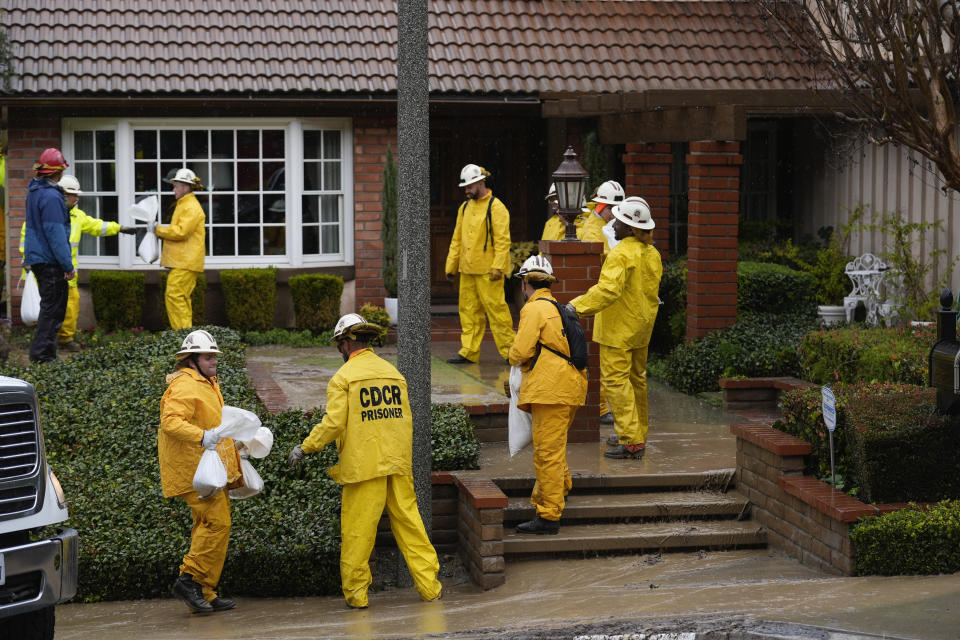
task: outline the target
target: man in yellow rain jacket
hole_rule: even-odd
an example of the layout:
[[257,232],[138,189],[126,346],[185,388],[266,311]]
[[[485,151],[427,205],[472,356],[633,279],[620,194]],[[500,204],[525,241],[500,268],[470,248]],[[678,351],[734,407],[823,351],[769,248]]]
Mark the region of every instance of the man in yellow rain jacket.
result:
[[[78,251],[82,234],[100,237],[112,236],[119,233],[135,234],[135,228],[89,216],[78,207],[79,197],[82,193],[79,181],[73,175],[63,175],[59,184],[65,195],[70,221],[69,241],[74,271],[78,266]],[[81,347],[74,339],[79,313],[79,302],[78,279],[76,274],[68,283],[68,297],[65,317],[58,334],[59,348],[68,351],[79,351]],[[19,250],[23,256],[26,234],[26,222],[21,229]]]
[[509,211],[484,183],[490,173],[478,165],[468,164],[462,169],[460,186],[464,188],[467,199],[460,207],[445,266],[447,277],[452,280],[459,272],[459,313],[461,324],[461,348],[456,356],[449,358],[448,362],[459,364],[478,361],[485,326],[484,315],[488,318],[495,343],[501,356],[506,359],[514,337],[512,316],[505,300],[503,277],[509,271],[511,242],[509,226]]
[[163,240],[161,265],[170,269],[166,284],[165,304],[170,325],[174,330],[192,327],[193,322],[191,296],[196,284],[197,274],[203,272],[204,266],[205,214],[193,191],[204,187],[191,169],[180,168],[171,180],[176,201],[176,207],[169,225],[158,225],[149,222],[148,230],[156,233],[157,237]]
[[368,343],[380,334],[380,326],[366,322],[362,316],[351,313],[340,318],[334,330],[334,340],[345,363],[328,383],[326,413],[304,441],[290,452],[287,463],[294,468],[305,455],[319,451],[335,440],[340,462],[329,470],[331,478],[343,486],[341,509],[341,554],[340,559],[342,588],[348,607],[362,609],[368,606],[368,589],[372,580],[368,562],[375,543],[377,525],[386,506],[392,531],[422,599],[428,601],[440,599],[442,588],[437,576],[439,569],[438,557],[428,537],[418,509],[412,474],[412,417],[405,379],[395,367],[375,354]]
[[[560,241],[565,237],[566,231],[566,222],[559,216],[559,203],[555,184],[551,184],[550,190],[545,197],[546,202],[551,215],[546,222],[543,230],[541,240],[550,241]],[[575,220],[576,231],[578,239],[580,238],[583,225],[587,217],[587,210],[585,209]]]
[[518,533],[541,534],[557,534],[566,497],[572,486],[566,455],[567,433],[579,406],[584,405],[587,389],[586,370],[579,370],[569,361],[570,349],[563,331],[562,320],[549,286],[556,280],[550,262],[539,254],[526,259],[519,272],[523,280],[523,290],[528,299],[521,312],[517,335],[509,354],[510,364],[524,367],[517,405],[532,414],[533,457],[536,479],[531,498],[537,514],[533,520],[517,525]]
[[207,613],[235,608],[232,600],[218,597],[216,591],[228,548],[231,523],[229,500],[226,491],[219,491],[210,497],[201,498],[194,489],[192,482],[204,449],[215,449],[226,467],[228,484],[240,479],[238,451],[231,438],[219,439],[214,429],[221,424],[223,401],[216,375],[218,347],[212,336],[204,330],[197,330],[186,336],[177,355],[178,361],[176,371],[166,377],[168,387],[161,400],[161,419],[158,437],[158,450],[163,496],[182,498],[191,508],[193,523],[190,548],[179,569],[180,574],[173,586],[173,593],[195,613]]
[[653,245],[652,234],[655,225],[645,200],[632,196],[613,209],[614,225],[619,242],[606,256],[598,282],[583,295],[572,300],[570,305],[579,315],[596,316],[592,337],[599,345],[601,385],[614,417],[617,437],[614,448],[604,453],[607,458],[640,458],[644,455],[649,424],[647,402],[646,367],[649,342],[659,305],[658,294],[662,268],[659,252]]

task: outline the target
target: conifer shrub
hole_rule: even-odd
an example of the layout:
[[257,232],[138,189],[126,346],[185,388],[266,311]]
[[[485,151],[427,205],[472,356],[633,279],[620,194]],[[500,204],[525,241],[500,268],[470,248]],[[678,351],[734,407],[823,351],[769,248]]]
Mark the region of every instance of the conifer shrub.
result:
[[145,273],[130,271],[96,270],[90,272],[90,286],[94,312],[98,327],[108,331],[141,327],[145,297]]

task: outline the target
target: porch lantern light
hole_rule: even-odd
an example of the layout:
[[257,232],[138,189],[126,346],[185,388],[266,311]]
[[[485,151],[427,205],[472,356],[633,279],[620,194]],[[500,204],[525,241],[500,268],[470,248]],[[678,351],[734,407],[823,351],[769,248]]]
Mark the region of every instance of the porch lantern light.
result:
[[566,223],[566,229],[563,241],[577,241],[575,221],[577,217],[581,213],[586,185],[589,175],[577,161],[577,155],[571,146],[564,153],[564,159],[560,166],[552,173],[552,181],[556,186],[559,208],[558,213]]

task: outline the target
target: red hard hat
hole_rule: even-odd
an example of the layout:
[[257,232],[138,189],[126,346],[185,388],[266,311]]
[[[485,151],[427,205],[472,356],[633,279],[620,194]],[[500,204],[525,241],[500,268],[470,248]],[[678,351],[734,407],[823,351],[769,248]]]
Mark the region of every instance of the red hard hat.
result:
[[48,148],[42,152],[38,160],[34,165],[34,171],[40,174],[54,173],[63,170],[69,166],[62,153],[57,148]]

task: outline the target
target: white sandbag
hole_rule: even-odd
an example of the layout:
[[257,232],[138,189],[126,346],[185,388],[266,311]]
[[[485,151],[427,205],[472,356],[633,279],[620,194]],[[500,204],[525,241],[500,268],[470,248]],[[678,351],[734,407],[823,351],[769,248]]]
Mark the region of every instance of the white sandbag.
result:
[[31,271],[26,274],[26,279],[23,288],[20,311],[22,320],[25,325],[35,325],[38,320],[40,309],[40,296],[36,279],[34,273]]
[[221,423],[216,429],[217,435],[221,438],[232,438],[237,441],[246,443],[252,440],[262,425],[261,421],[253,412],[233,406],[225,405],[222,409]]
[[155,195],[151,195],[139,201],[128,209],[128,215],[136,220],[140,222],[148,223],[156,220],[159,212],[160,206],[159,198]]
[[206,498],[225,488],[227,481],[227,472],[216,449],[205,449],[199,463],[193,479],[193,487],[201,498]]
[[234,489],[229,490],[228,494],[231,499],[245,499],[259,494],[263,489],[264,483],[260,475],[246,457],[241,457],[241,469],[243,477],[244,486]]
[[272,432],[267,427],[261,426],[250,440],[244,442],[248,449],[251,457],[260,459],[265,457],[270,453],[274,439]]
[[509,449],[511,457],[532,442],[532,414],[518,409],[518,400],[519,390],[522,378],[522,372],[519,366],[511,366],[509,381],[510,393],[510,404],[508,416],[508,431]]
[[137,255],[145,262],[149,264],[156,262],[160,256],[160,249],[159,240],[155,234],[147,231],[138,246]]

